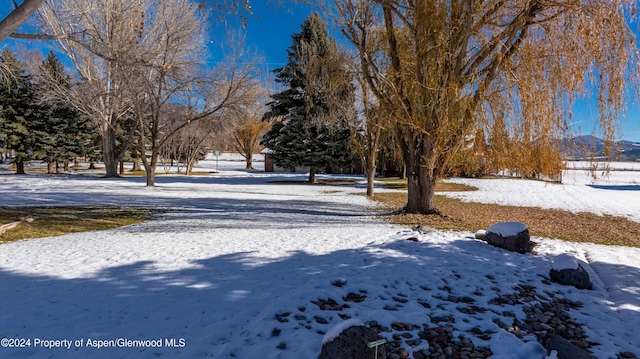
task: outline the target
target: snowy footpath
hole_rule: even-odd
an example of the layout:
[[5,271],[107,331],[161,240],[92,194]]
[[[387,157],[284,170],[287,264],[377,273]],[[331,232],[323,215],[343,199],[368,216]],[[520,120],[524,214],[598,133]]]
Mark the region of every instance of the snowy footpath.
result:
[[[590,350],[599,358],[615,358],[622,352],[640,353],[640,249],[571,243],[535,237],[538,255],[522,255],[491,247],[473,238],[471,233],[428,231],[420,233],[384,222],[379,212],[362,194],[364,186],[315,186],[271,184],[275,179],[301,179],[305,176],[225,171],[203,176],[158,175],[156,188],[145,188],[143,178],[104,179],[97,177],[62,176],[58,177],[0,175],[0,206],[116,205],[161,208],[160,218],[137,225],[110,230],[0,244],[0,321],[0,358],[317,358],[325,334],[345,320],[374,321],[389,331],[381,333],[392,341],[394,322],[453,326],[455,335],[471,339],[474,345],[490,348],[496,358],[545,358],[547,354],[531,335],[520,338],[497,324],[527,319],[523,308],[537,303],[508,304],[495,299],[516,292],[516,285],[535,287],[540,295],[549,294],[583,304],[569,312],[595,345]],[[584,206],[597,213],[607,213],[619,205],[610,202],[625,197],[620,214],[634,219],[640,211],[639,189],[630,186],[624,193],[608,187],[574,183],[553,188],[554,203],[579,203],[599,192],[598,201]],[[591,275],[595,287],[591,291],[551,284],[546,280],[554,258],[567,253],[578,259]],[[476,183],[485,199],[499,196],[509,184],[492,181]],[[418,328],[406,333],[408,351],[429,350],[429,342],[418,337]],[[518,193],[537,190],[539,183],[520,181]],[[476,310],[463,310],[470,302]]]

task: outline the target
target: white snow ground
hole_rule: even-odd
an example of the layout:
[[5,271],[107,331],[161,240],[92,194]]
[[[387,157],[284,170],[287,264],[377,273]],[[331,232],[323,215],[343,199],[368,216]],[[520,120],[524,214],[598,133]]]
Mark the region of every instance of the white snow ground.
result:
[[[601,344],[591,349],[600,358],[612,358],[626,350],[640,355],[640,249],[573,243],[535,237],[538,255],[522,255],[491,247],[466,233],[433,231],[423,234],[383,222],[370,202],[356,193],[365,187],[284,185],[266,183],[275,179],[304,179],[305,174],[271,174],[233,170],[242,163],[222,162],[220,173],[189,177],[177,175],[157,176],[157,188],[145,188],[143,178],[106,179],[95,177],[63,176],[59,177],[0,175],[0,206],[81,205],[123,205],[150,206],[167,210],[158,220],[112,230],[0,244],[0,338],[7,338],[0,348],[1,358],[315,358],[319,354],[324,334],[343,321],[339,314],[365,323],[371,319],[389,328],[393,322],[422,324],[443,316],[454,316],[456,333],[471,339],[478,346],[492,347],[496,358],[544,358],[544,352],[536,342],[524,342],[493,323],[504,310],[525,318],[520,306],[500,306],[488,303],[499,294],[513,293],[515,284],[527,284],[585,304],[570,314],[585,328],[590,340]],[[594,186],[578,181],[565,185],[548,185],[540,182],[515,180],[457,181],[477,185],[480,191],[454,195],[466,199],[623,215],[638,221],[640,189],[630,182]],[[595,285],[592,291],[542,283],[558,254],[572,254],[589,272]],[[322,311],[314,302],[331,298],[342,304],[348,292],[366,296],[365,300],[340,311]],[[443,299],[449,296],[472,297],[476,306],[490,309],[485,314],[465,315],[455,308],[461,305]],[[488,342],[467,332],[474,326],[494,333]],[[216,162],[200,163],[210,169]],[[419,238],[419,243],[405,240],[411,237]]]
[[[539,181],[529,181],[509,178],[488,180],[476,179],[453,179],[450,181],[478,187],[479,191],[457,192],[448,192],[443,194],[465,201],[520,206],[538,207],[553,209],[562,209],[574,212],[589,212],[601,215],[607,214],[624,217],[640,223],[640,164],[632,163],[613,163],[608,173],[601,171],[597,172],[597,178],[593,178],[590,172],[585,170],[570,170],[564,172],[562,184]],[[575,168],[581,168],[580,165],[589,166],[586,162],[569,163]]]

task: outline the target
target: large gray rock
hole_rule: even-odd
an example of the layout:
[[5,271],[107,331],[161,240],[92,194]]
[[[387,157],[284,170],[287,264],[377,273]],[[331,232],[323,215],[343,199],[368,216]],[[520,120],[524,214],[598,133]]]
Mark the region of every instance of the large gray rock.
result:
[[561,284],[566,285],[570,285],[575,287],[579,289],[592,289],[592,284],[589,276],[587,271],[579,264],[578,264],[577,268],[569,268],[558,270],[552,268],[550,272],[550,277],[551,281]]
[[377,340],[382,339],[375,330],[364,326],[353,326],[340,333],[337,337],[330,341],[323,344],[319,359],[371,359],[375,357],[375,350],[378,350],[377,358],[382,359],[386,359],[385,345],[381,345],[376,348],[369,348],[367,344]]
[[487,229],[483,240],[494,246],[519,253],[524,253],[531,252],[536,243],[530,241],[530,235],[527,226],[520,222],[500,222],[491,226]]
[[547,341],[545,347],[548,354],[555,350],[557,354],[557,359],[595,359],[596,357],[590,353],[576,346],[570,342],[564,339],[560,338],[552,338]]

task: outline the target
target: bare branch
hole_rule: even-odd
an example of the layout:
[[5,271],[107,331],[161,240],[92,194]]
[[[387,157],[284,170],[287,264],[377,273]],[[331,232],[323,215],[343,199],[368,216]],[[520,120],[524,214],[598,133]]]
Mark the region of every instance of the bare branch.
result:
[[0,21],[0,42],[7,38],[9,36],[22,24],[34,13],[35,13],[44,2],[44,0],[23,0],[22,4],[18,6],[10,13],[6,17]]

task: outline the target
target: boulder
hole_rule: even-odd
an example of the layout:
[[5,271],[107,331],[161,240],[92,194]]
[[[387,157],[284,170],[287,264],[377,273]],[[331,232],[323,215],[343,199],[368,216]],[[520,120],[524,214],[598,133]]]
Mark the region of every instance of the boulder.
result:
[[561,284],[574,286],[578,289],[592,289],[592,284],[589,276],[587,271],[578,263],[576,268],[570,268],[558,269],[552,268],[550,272],[550,277],[551,281]]
[[531,252],[536,243],[530,241],[530,235],[527,227],[524,223],[518,222],[499,222],[489,227],[485,232],[483,240],[492,245],[501,248],[511,251],[521,253]]
[[364,326],[352,326],[342,331],[332,340],[324,342],[319,359],[370,359],[375,357],[376,350],[378,351],[377,358],[382,359],[386,359],[385,344],[374,348],[369,348],[367,344],[377,340],[382,339],[375,330]]
[[546,343],[545,347],[549,355],[552,351],[556,351],[557,359],[595,359],[596,357],[590,353],[580,348],[568,341],[564,339],[560,338],[550,338]]

